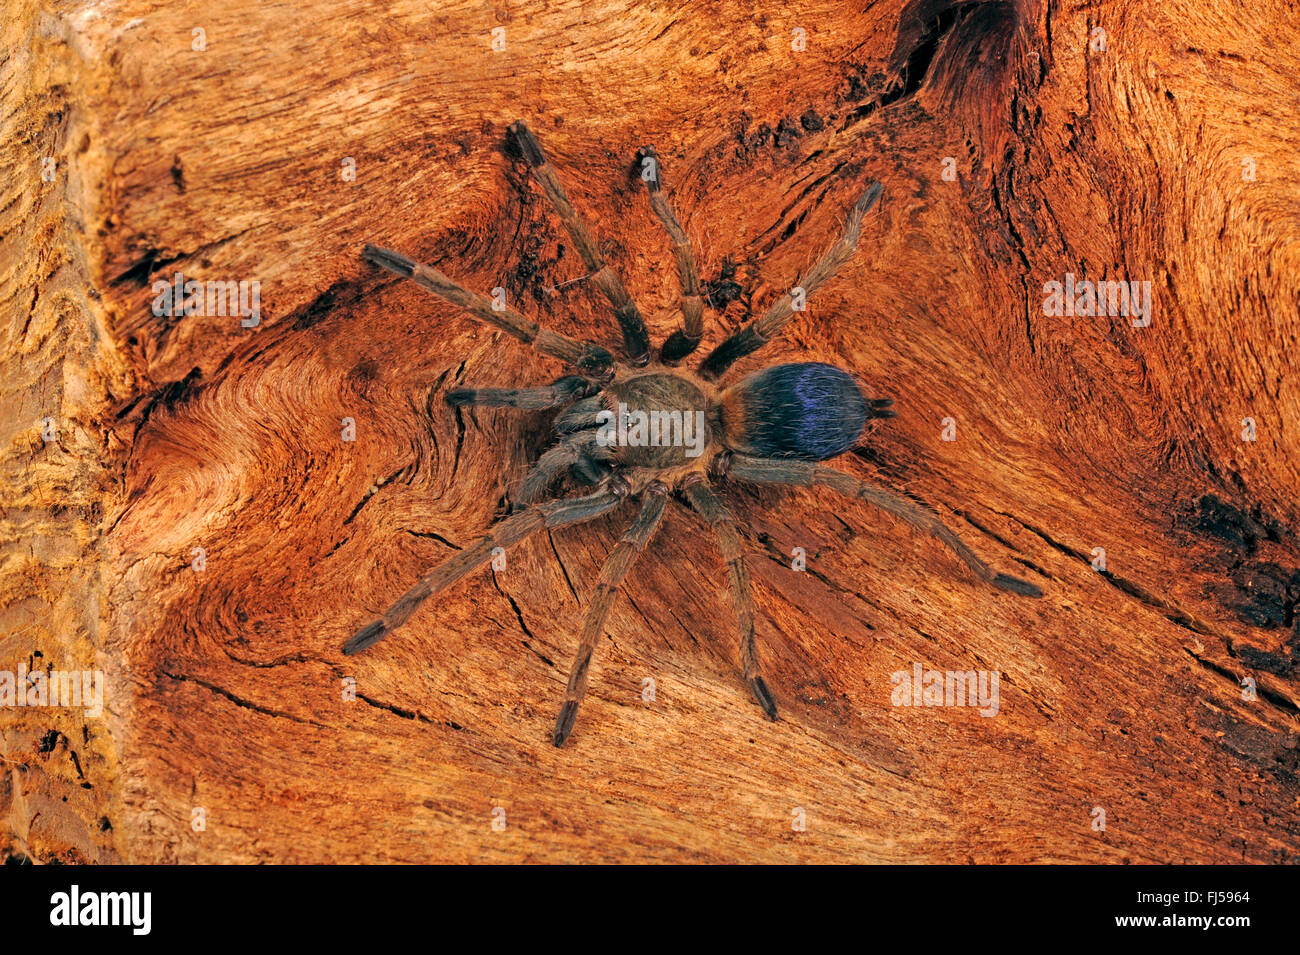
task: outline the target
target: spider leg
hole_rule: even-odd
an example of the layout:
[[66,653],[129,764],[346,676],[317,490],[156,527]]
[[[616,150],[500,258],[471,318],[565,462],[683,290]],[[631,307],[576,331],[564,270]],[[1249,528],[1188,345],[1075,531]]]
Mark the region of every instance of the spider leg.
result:
[[433,569],[393,604],[384,614],[361,629],[343,645],[344,655],[353,655],[381,640],[402,625],[423,602],[490,561],[494,548],[511,546],[539,531],[591,520],[613,509],[627,494],[626,484],[611,483],[592,494],[576,498],[550,501],[519,512],[498,522],[489,533]]
[[561,474],[585,458],[599,462],[611,456],[612,450],[598,445],[595,433],[581,432],[559,443],[542,454],[525,476],[515,496],[516,506],[527,506],[539,498]]
[[667,487],[656,481],[648,487],[640,513],[608,556],[604,564],[581,631],[578,649],[573,662],[563,704],[558,715],[553,734],[553,744],[560,748],[572,732],[578,710],[587,688],[590,661],[596,644],[603,632],[604,624],[614,599],[627,573],[646,546],[661,520],[667,501]]
[[[730,336],[713,349],[700,366],[699,372],[706,380],[715,381],[736,361],[756,351],[781,331],[795,313],[794,292],[787,292],[760,318]],[[873,181],[849,213],[844,233],[799,280],[796,287],[802,289],[805,302],[850,260],[859,241],[862,218],[878,201],[883,188],[878,181]]]
[[445,401],[454,406],[466,406],[507,407],[525,410],[544,410],[561,406],[594,393],[595,385],[584,377],[575,375],[562,378],[550,386],[518,389],[482,388],[459,388],[448,392]]
[[642,148],[643,170],[647,158],[651,163],[647,170],[651,173],[650,178],[643,177],[648,189],[651,208],[671,239],[682,291],[681,303],[682,327],[671,334],[662,347],[660,357],[664,364],[675,365],[691,354],[699,344],[702,336],[702,313],[703,307],[698,272],[690,241],[662,190],[660,174],[661,164],[652,145]]
[[600,395],[595,395],[574,403],[557,417],[554,426],[557,432],[561,434],[571,434],[576,431],[587,430],[598,427],[601,423],[599,416],[604,407]]
[[596,459],[587,454],[583,454],[573,465],[572,471],[576,479],[581,483],[591,486],[599,483],[612,472],[611,465],[603,461]]
[[690,503],[712,528],[728,570],[728,578],[741,635],[741,653],[744,675],[757,701],[771,721],[778,719],[776,703],[761,674],[756,645],[754,621],[754,602],[738,527],[722,500],[702,478],[683,486],[683,491]]
[[503,305],[497,306],[489,299],[460,286],[434,267],[417,262],[397,252],[368,244],[363,251],[363,259],[411,280],[444,299],[458,306],[483,323],[499,329],[542,352],[558,359],[577,369],[583,376],[607,381],[613,374],[613,357],[607,350],[590,342],[578,341],[540,326],[519,313]]
[[1042,597],[1042,591],[1038,586],[1014,576],[994,571],[932,512],[901,495],[866,483],[834,468],[796,460],[761,458],[738,454],[731,458],[726,474],[743,482],[828,487],[842,494],[869,502],[920,530],[928,532],[948,546],[978,577],[999,589],[1029,597]]
[[519,120],[509,128],[517,140],[522,154],[568,231],[593,283],[613,307],[622,331],[626,353],[631,364],[639,367],[648,363],[650,356],[650,342],[644,320],[616,272],[605,262],[591,233],[568,198],[554,168],[545,155],[536,137],[523,121]]

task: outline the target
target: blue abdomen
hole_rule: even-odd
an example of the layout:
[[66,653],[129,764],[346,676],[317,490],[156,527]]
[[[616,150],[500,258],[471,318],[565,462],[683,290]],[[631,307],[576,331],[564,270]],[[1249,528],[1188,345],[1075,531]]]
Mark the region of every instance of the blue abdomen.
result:
[[726,391],[723,397],[723,424],[728,446],[737,451],[758,456],[820,461],[842,454],[858,441],[869,414],[869,405],[854,379],[843,370],[821,363],[796,363],[776,366],[756,372]]

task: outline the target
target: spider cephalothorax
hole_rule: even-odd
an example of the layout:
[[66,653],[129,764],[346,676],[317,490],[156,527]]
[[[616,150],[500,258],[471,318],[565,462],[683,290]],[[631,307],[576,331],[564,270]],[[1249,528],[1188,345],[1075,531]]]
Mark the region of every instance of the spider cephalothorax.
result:
[[[655,355],[641,314],[570,203],[534,135],[522,121],[510,127],[523,156],[560,215],[595,285],[612,305],[621,328],[626,359],[619,365],[607,349],[545,329],[514,311],[463,288],[437,270],[389,250],[367,245],[364,258],[414,281],[473,315],[569,365],[576,372],[548,386],[517,389],[456,389],[446,396],[450,404],[560,410],[555,422],[557,439],[525,476],[515,496],[515,510],[486,535],[431,571],[379,618],[358,631],[343,647],[346,654],[358,653],[400,627],[422,602],[489,562],[495,549],[512,545],[541,530],[592,520],[632,497],[641,500],[640,512],[606,561],[590,605],[552,741],[560,747],[571,733],[586,688],[589,663],[617,589],[657,528],[671,493],[680,494],[716,532],[739,622],[743,673],[769,718],[777,719],[776,704],[760,672],[755,641],[753,600],[738,527],[712,486],[719,477],[748,482],[827,487],[869,502],[942,540],[982,579],[1003,590],[1037,598],[1042,592],[1027,581],[993,571],[931,512],[905,497],[818,463],[842,454],[857,442],[868,419],[892,417],[891,399],[867,399],[851,374],[822,363],[794,363],[765,368],[727,387],[718,384],[732,364],[775,337],[805,301],[852,257],[863,217],[881,195],[881,184],[872,181],[849,214],[844,233],[765,315],[720,342],[694,371],[677,367],[701,341],[703,301],[691,246],[661,190],[657,155],[648,146],[640,156],[653,210],[671,238],[682,287],[682,324]],[[538,501],[551,486],[565,477],[595,489],[587,495]]]

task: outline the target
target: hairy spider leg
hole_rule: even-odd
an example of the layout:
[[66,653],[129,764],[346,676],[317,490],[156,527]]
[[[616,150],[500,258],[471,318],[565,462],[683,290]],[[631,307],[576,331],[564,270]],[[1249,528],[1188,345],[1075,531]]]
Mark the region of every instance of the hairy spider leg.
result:
[[660,482],[654,482],[646,488],[640,513],[608,556],[603,566],[580,634],[579,645],[572,665],[564,699],[553,732],[553,744],[560,748],[572,732],[579,708],[587,689],[590,663],[595,646],[604,630],[604,625],[614,599],[626,575],[643,551],[660,523],[667,501],[667,487]]
[[949,547],[977,576],[999,589],[1025,596],[1039,598],[1043,593],[1038,586],[1014,576],[994,571],[932,512],[901,495],[869,484],[834,468],[796,460],[753,457],[736,453],[730,460],[726,475],[744,482],[830,488],[846,496],[866,501],[922,531],[930,533]]
[[356,654],[382,639],[402,625],[423,602],[490,561],[494,548],[511,546],[539,531],[589,521],[612,510],[627,495],[626,485],[610,485],[584,497],[550,501],[521,511],[498,522],[486,535],[437,566],[394,603],[381,617],[366,625],[343,645],[345,655]]
[[576,483],[588,486],[596,485],[615,471],[613,465],[585,454],[574,463],[572,470]]
[[744,675],[756,699],[770,720],[778,719],[776,703],[762,676],[757,652],[754,621],[755,607],[738,525],[721,499],[703,478],[683,485],[682,490],[691,504],[712,529],[728,571],[728,580],[740,632],[741,655]]
[[505,305],[496,306],[486,297],[463,288],[434,267],[417,262],[395,251],[367,244],[362,258],[412,281],[464,310],[481,322],[501,330],[543,353],[556,358],[575,368],[581,375],[603,381],[612,377],[614,358],[607,350],[590,342],[578,341],[540,326]]
[[596,395],[576,402],[567,408],[556,418],[554,426],[557,433],[566,435],[578,431],[600,427],[603,404],[600,396]]
[[562,378],[549,386],[513,389],[493,388],[457,388],[448,392],[445,399],[448,404],[459,406],[505,407],[529,411],[550,409],[565,406],[580,398],[595,394],[596,386],[586,378],[575,375]]
[[668,337],[661,349],[660,362],[671,366],[679,363],[691,354],[699,344],[703,333],[702,318],[703,304],[697,266],[690,241],[662,190],[661,163],[652,145],[641,149],[642,179],[646,182],[651,208],[669,236],[682,290],[681,302],[682,326]]
[[563,472],[582,461],[599,462],[607,461],[613,450],[599,446],[594,432],[580,432],[544,452],[525,476],[516,495],[517,506],[526,506],[540,497]]
[[[700,365],[699,374],[707,380],[715,381],[736,361],[758,350],[781,331],[796,312],[794,290],[784,294],[762,317],[734,333],[713,349]],[[850,212],[842,236],[827,249],[813,267],[799,279],[796,288],[802,289],[804,300],[808,299],[852,258],[858,244],[863,217],[878,201],[884,189],[879,181],[872,181]]]
[[647,329],[640,313],[617,273],[605,261],[590,231],[569,200],[554,168],[545,155],[538,140],[522,119],[510,126],[523,156],[568,231],[593,283],[613,307],[623,335],[625,351],[630,364],[638,367],[646,365],[650,358],[650,343]]

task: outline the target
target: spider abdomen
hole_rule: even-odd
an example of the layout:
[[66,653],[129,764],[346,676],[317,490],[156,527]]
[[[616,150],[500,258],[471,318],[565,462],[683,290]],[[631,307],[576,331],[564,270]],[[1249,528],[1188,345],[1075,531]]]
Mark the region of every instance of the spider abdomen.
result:
[[775,366],[753,373],[725,391],[722,397],[722,425],[726,447],[748,455],[822,461],[842,454],[856,443],[874,410],[851,375],[833,366],[819,363],[795,363]]

